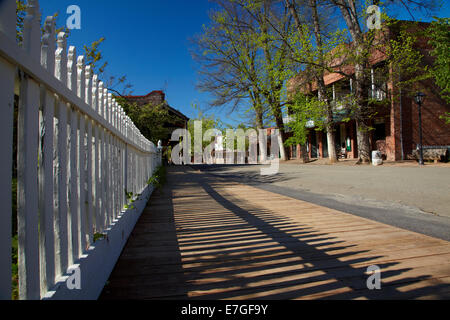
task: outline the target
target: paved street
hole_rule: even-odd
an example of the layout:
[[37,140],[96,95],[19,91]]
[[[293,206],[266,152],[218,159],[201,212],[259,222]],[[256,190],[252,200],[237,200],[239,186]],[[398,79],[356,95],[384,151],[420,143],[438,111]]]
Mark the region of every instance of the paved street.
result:
[[202,166],[198,168],[215,176],[254,186],[269,191],[354,214],[392,225],[444,239],[450,241],[450,167],[445,164],[438,166],[430,165],[420,168],[416,165],[406,164],[387,165],[378,167],[368,166],[357,166],[350,164],[341,164],[332,166],[311,164],[305,165],[293,162],[281,163],[279,174],[272,176],[260,176],[261,166]]
[[[254,168],[246,173],[234,168],[223,177],[224,169],[210,167],[208,172],[189,167],[170,167],[168,181],[162,192],[155,192],[130,238],[102,294],[101,299],[431,299],[450,299],[450,242],[410,231],[321,205],[266,190],[260,186],[238,183],[236,179],[256,181],[257,175],[250,179]],[[381,268],[381,290],[367,290],[367,268],[373,264]]]

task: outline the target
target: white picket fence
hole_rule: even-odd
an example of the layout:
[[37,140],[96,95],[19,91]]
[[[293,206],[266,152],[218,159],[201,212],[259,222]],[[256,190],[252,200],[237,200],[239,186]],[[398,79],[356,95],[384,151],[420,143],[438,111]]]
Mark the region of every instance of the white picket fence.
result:
[[[121,238],[125,236],[119,220],[128,214],[136,214],[137,208],[126,210],[127,201],[126,190],[135,194],[149,193],[147,181],[161,161],[161,155],[152,143],[145,139],[92,70],[90,66],[85,66],[83,56],[77,57],[75,47],[66,48],[66,37],[64,33],[55,34],[55,24],[52,17],[47,17],[44,24],[45,32],[41,39],[41,29],[38,2],[30,0],[24,23],[23,44],[20,48],[16,40],[16,5],[14,0],[0,1],[0,124],[1,150],[0,177],[0,299],[11,299],[11,188],[13,152],[13,116],[15,95],[19,97],[17,161],[18,175],[18,234],[19,256],[19,293],[21,299],[41,299],[55,294],[55,286],[67,277],[68,268],[91,256],[100,245],[94,242],[94,235],[111,235],[115,227],[120,226]],[[94,279],[97,275],[84,275],[83,279]],[[118,249],[110,265],[116,262]],[[84,272],[96,269],[86,267]],[[120,239],[120,246],[127,240]],[[99,241],[113,241],[107,238]],[[138,209],[143,210],[142,203]]]

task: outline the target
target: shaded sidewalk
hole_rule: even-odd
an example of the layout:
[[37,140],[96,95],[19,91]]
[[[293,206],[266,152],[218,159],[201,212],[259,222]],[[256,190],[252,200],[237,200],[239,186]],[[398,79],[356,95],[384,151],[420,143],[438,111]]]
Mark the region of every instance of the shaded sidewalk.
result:
[[[171,167],[169,171],[167,184],[162,192],[153,195],[130,238],[100,299],[405,299],[423,298],[450,299],[450,243],[341,212],[199,172],[187,167]],[[382,290],[367,290],[367,266],[376,265],[381,268]]]

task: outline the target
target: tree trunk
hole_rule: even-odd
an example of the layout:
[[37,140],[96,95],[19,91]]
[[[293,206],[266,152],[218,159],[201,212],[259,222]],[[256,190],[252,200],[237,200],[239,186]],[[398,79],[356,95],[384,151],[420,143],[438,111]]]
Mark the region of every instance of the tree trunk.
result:
[[304,163],[308,163],[310,161],[308,151],[307,153],[307,149],[306,144],[301,144],[300,147],[302,162]]
[[335,146],[335,138],[334,129],[332,125],[330,126],[331,125],[327,126],[327,146],[329,158],[329,162],[330,164],[334,164],[338,162],[338,159]]
[[[265,146],[264,144],[264,140],[258,138],[259,151],[260,157],[260,163],[265,163],[267,160],[267,142]],[[258,130],[258,134],[263,128],[263,115],[262,110],[258,109],[260,108],[255,108],[256,114],[256,125]],[[259,106],[261,105],[260,103]]]
[[357,134],[358,156],[358,163],[370,163],[371,159],[370,150],[371,149],[370,144],[369,137],[370,133],[369,131],[370,127],[368,123],[369,108],[368,105],[368,92],[367,81],[363,64],[355,64],[355,71],[356,89],[355,96],[357,105],[356,116]]
[[356,63],[355,64],[355,93],[356,105],[357,140],[359,163],[367,163],[371,161],[369,138],[369,133],[368,116],[369,112],[368,107],[368,93],[367,78],[365,73],[366,69],[364,65],[368,65],[368,59],[364,52],[364,35],[357,19],[357,13],[354,1],[334,0],[333,1],[339,8],[343,16],[353,40],[355,48]]
[[280,110],[280,114],[275,114],[277,128],[279,129],[279,140],[278,140],[280,152],[280,160],[282,161],[286,161],[287,159],[287,155],[286,157],[287,151],[286,153],[285,138],[285,134],[284,123],[282,117],[281,112]]
[[[334,122],[332,104],[331,106],[330,100],[326,91],[326,87],[324,79],[324,67],[315,67],[316,79],[318,83],[319,96],[319,100],[325,102],[326,112],[327,116],[326,123],[327,134],[328,150],[329,163],[332,164],[338,162],[336,150],[334,144],[335,139],[334,130]],[[325,58],[324,56],[320,22],[317,4],[317,0],[310,0],[309,3],[311,7],[312,11],[314,26],[314,32],[318,48],[319,62],[319,66],[325,66]]]

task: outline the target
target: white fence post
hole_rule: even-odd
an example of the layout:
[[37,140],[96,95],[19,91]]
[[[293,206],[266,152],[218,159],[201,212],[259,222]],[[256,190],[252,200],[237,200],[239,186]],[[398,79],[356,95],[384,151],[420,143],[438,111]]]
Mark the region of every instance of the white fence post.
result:
[[[78,175],[79,179],[78,188],[79,202],[77,218],[78,220],[78,229],[77,229],[79,245],[78,257],[80,257],[86,249],[86,228],[85,224],[86,216],[86,190],[85,186],[86,182],[86,140],[86,120],[84,114],[80,114],[79,117],[78,152]],[[78,95],[81,100],[86,101],[86,93],[85,89],[86,81],[86,77],[84,60],[84,56],[79,56],[77,62],[78,77],[77,82],[78,87],[77,88]]]
[[[38,185],[37,181],[38,145],[39,127],[38,129],[40,95],[39,84],[25,73],[21,82],[18,121],[18,185],[17,189],[18,205],[18,240],[19,248],[18,252],[19,268],[19,294],[21,299],[40,299],[39,251],[38,216],[37,210],[38,206]],[[38,65],[40,61],[40,19],[37,1],[30,1],[24,21],[23,42],[25,51]]]
[[[13,148],[13,127],[15,67],[0,57],[0,136],[2,147],[2,156],[0,162],[0,195],[0,289],[0,300],[7,300],[11,299],[11,233],[12,201],[11,197],[12,191],[12,174],[11,170],[12,166]],[[16,6],[14,1],[0,1],[0,31],[6,35],[13,41],[15,41],[16,33],[16,27],[15,12]]]
[[[41,297],[53,286],[55,279],[55,256],[54,235],[53,194],[53,185],[54,181],[53,172],[53,145],[55,97],[45,86],[41,86],[41,105],[42,109],[39,157],[39,223],[40,257]],[[50,74],[54,75],[55,61],[55,25],[53,17],[47,17],[44,25],[45,31],[41,51],[41,64]]]
[[[57,275],[64,274],[68,267],[68,223],[67,219],[68,215],[68,159],[67,155],[68,151],[68,141],[67,128],[68,110],[67,105],[60,96],[58,99],[58,119],[57,142],[57,156],[56,160],[58,167],[58,176],[57,180],[58,194],[58,205],[55,224],[56,267],[55,271]],[[67,47],[66,38],[66,34],[62,32],[58,34],[57,50],[55,56],[55,77],[60,80],[63,84],[68,85],[67,60],[67,55],[66,51]]]

